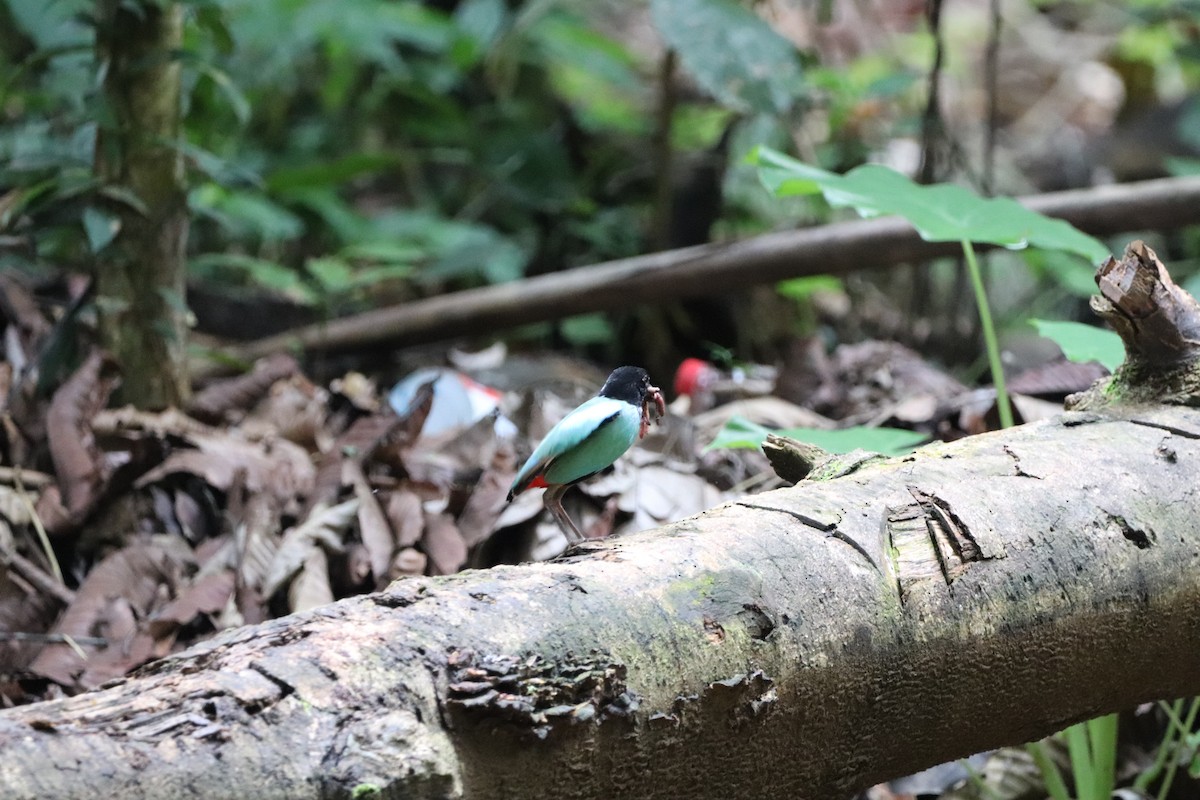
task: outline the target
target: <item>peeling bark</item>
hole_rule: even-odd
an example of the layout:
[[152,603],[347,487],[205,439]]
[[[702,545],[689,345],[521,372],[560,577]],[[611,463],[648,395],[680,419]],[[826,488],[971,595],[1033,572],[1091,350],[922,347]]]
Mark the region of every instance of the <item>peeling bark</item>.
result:
[[1157,408],[1124,416],[1087,413],[927,448],[905,458],[862,461],[831,480],[815,480],[726,505],[656,531],[589,544],[554,562],[399,581],[380,593],[230,632],[87,695],[0,712],[0,786],[5,797],[429,797],[763,797],[836,798],[883,779],[996,746],[1034,739],[1082,719],[1154,699],[1200,693],[1200,550],[1195,531],[1200,505],[1200,411]]

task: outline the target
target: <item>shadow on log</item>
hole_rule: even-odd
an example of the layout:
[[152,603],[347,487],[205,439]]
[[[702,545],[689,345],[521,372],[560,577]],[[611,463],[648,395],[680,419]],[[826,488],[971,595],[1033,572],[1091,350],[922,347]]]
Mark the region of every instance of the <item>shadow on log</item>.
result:
[[95,692],[0,713],[0,785],[6,798],[178,797],[345,798],[355,797],[838,798],[883,779],[992,747],[1038,738],[1080,720],[1154,699],[1200,693],[1200,576],[1200,493],[1200,410],[1154,406],[1104,411],[1095,404],[1052,421],[930,447],[904,458],[859,460],[835,480],[814,480],[726,505],[658,530],[588,545],[557,561],[397,582],[384,592],[227,633]]

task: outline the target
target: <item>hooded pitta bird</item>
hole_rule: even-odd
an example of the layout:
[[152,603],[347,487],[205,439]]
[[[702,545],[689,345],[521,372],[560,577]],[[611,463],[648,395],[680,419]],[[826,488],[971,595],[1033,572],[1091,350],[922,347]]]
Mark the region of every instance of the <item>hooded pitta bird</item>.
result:
[[516,495],[530,488],[546,487],[543,504],[551,513],[571,544],[579,543],[584,538],[561,505],[561,499],[570,486],[599,472],[613,463],[647,432],[652,409],[657,421],[665,412],[665,402],[659,388],[651,385],[647,372],[639,367],[622,366],[612,372],[597,395],[573,410],[550,430],[516,475],[507,497],[510,503]]

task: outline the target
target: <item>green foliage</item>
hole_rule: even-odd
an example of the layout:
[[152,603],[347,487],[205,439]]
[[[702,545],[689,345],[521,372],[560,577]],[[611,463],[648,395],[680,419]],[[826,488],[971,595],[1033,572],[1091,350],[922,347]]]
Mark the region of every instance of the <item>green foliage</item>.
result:
[[[650,172],[624,196],[611,196],[612,176],[647,158],[641,140],[650,134],[652,90],[642,65],[624,45],[599,31],[585,10],[538,2],[515,7],[500,0],[468,0],[449,13],[415,0],[349,0],[337,3],[297,3],[292,0],[206,0],[190,3],[183,66],[185,140],[179,143],[191,171],[191,262],[195,278],[229,280],[284,292],[305,303],[352,297],[364,301],[371,282],[418,282],[423,291],[519,279],[534,260],[554,264],[603,260],[640,251],[636,217],[652,191]],[[22,47],[14,52],[0,36],[0,184],[12,188],[0,204],[0,234],[17,233],[31,244],[0,253],[9,263],[86,266],[114,237],[112,199],[91,174],[96,143],[109,118],[97,90],[104,66],[95,61],[88,2],[5,0]]]
[[564,337],[573,345],[582,346],[601,344],[611,341],[613,337],[612,325],[607,316],[602,314],[586,314],[570,317],[564,320],[561,326],[561,331]]
[[678,52],[680,60],[700,85],[729,108],[745,112],[781,113],[790,109],[803,89],[800,65],[795,48],[752,11],[732,0],[651,0],[651,9],[656,25],[668,44]]
[[[1115,713],[1071,726],[1060,734],[1066,741],[1071,764],[1076,800],[1110,800],[1115,783],[1118,717]],[[1042,741],[1025,745],[1042,774],[1048,791],[1053,800],[1071,800],[1072,796],[1067,790],[1065,781],[1055,762],[1051,759]]]
[[1149,788],[1157,781],[1159,785],[1156,800],[1165,800],[1169,795],[1179,766],[1186,765],[1188,776],[1194,779],[1200,777],[1200,731],[1194,730],[1200,708],[1200,698],[1192,698],[1187,704],[1189,708],[1185,716],[1183,712],[1185,699],[1178,699],[1169,704],[1161,701],[1157,704],[1169,722],[1153,763],[1136,778],[1132,788],[1149,797]]
[[1077,322],[1031,319],[1030,323],[1039,333],[1055,342],[1068,360],[1081,363],[1097,361],[1111,371],[1115,371],[1125,358],[1124,345],[1116,332]]
[[875,428],[858,426],[833,430],[805,428],[796,428],[774,431],[736,415],[722,428],[707,449],[743,448],[758,448],[770,432],[815,445],[833,454],[847,453],[859,449],[868,450],[890,456],[906,454],[929,439],[927,435],[909,430],[880,427]]

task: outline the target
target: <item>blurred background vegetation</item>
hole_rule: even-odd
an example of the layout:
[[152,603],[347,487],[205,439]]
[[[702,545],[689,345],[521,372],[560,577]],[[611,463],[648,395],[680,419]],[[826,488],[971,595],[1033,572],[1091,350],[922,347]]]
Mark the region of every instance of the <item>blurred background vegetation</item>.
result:
[[[754,145],[767,144],[838,172],[873,159],[928,181],[956,181],[988,193],[1017,194],[1196,171],[1200,162],[1200,4],[1193,0],[896,2],[889,0],[429,0],[186,0],[182,64],[184,137],[179,144],[187,167],[189,307],[198,329],[229,338],[255,338],[305,321],[655,250],[723,240],[835,216],[820,200],[777,201],[764,192],[743,157]],[[131,200],[94,171],[98,133],[114,123],[95,50],[96,4],[90,0],[3,0],[0,4],[0,269],[29,273],[46,286],[94,269],[121,228],[116,207]],[[604,360],[631,359],[667,371],[684,355],[732,352],[739,358],[770,360],[797,334],[898,339],[969,373],[980,351],[966,282],[956,262],[930,268],[865,272],[843,281],[811,281],[615,315],[592,315],[500,333],[530,346],[568,348]],[[1068,257],[1042,253],[997,255],[992,264],[998,313],[1011,327],[1033,312],[1050,318],[1081,315],[1091,282]],[[1193,269],[1197,246],[1187,233],[1152,240],[1175,267]],[[166,0],[127,0],[126,7],[167,5]]]

